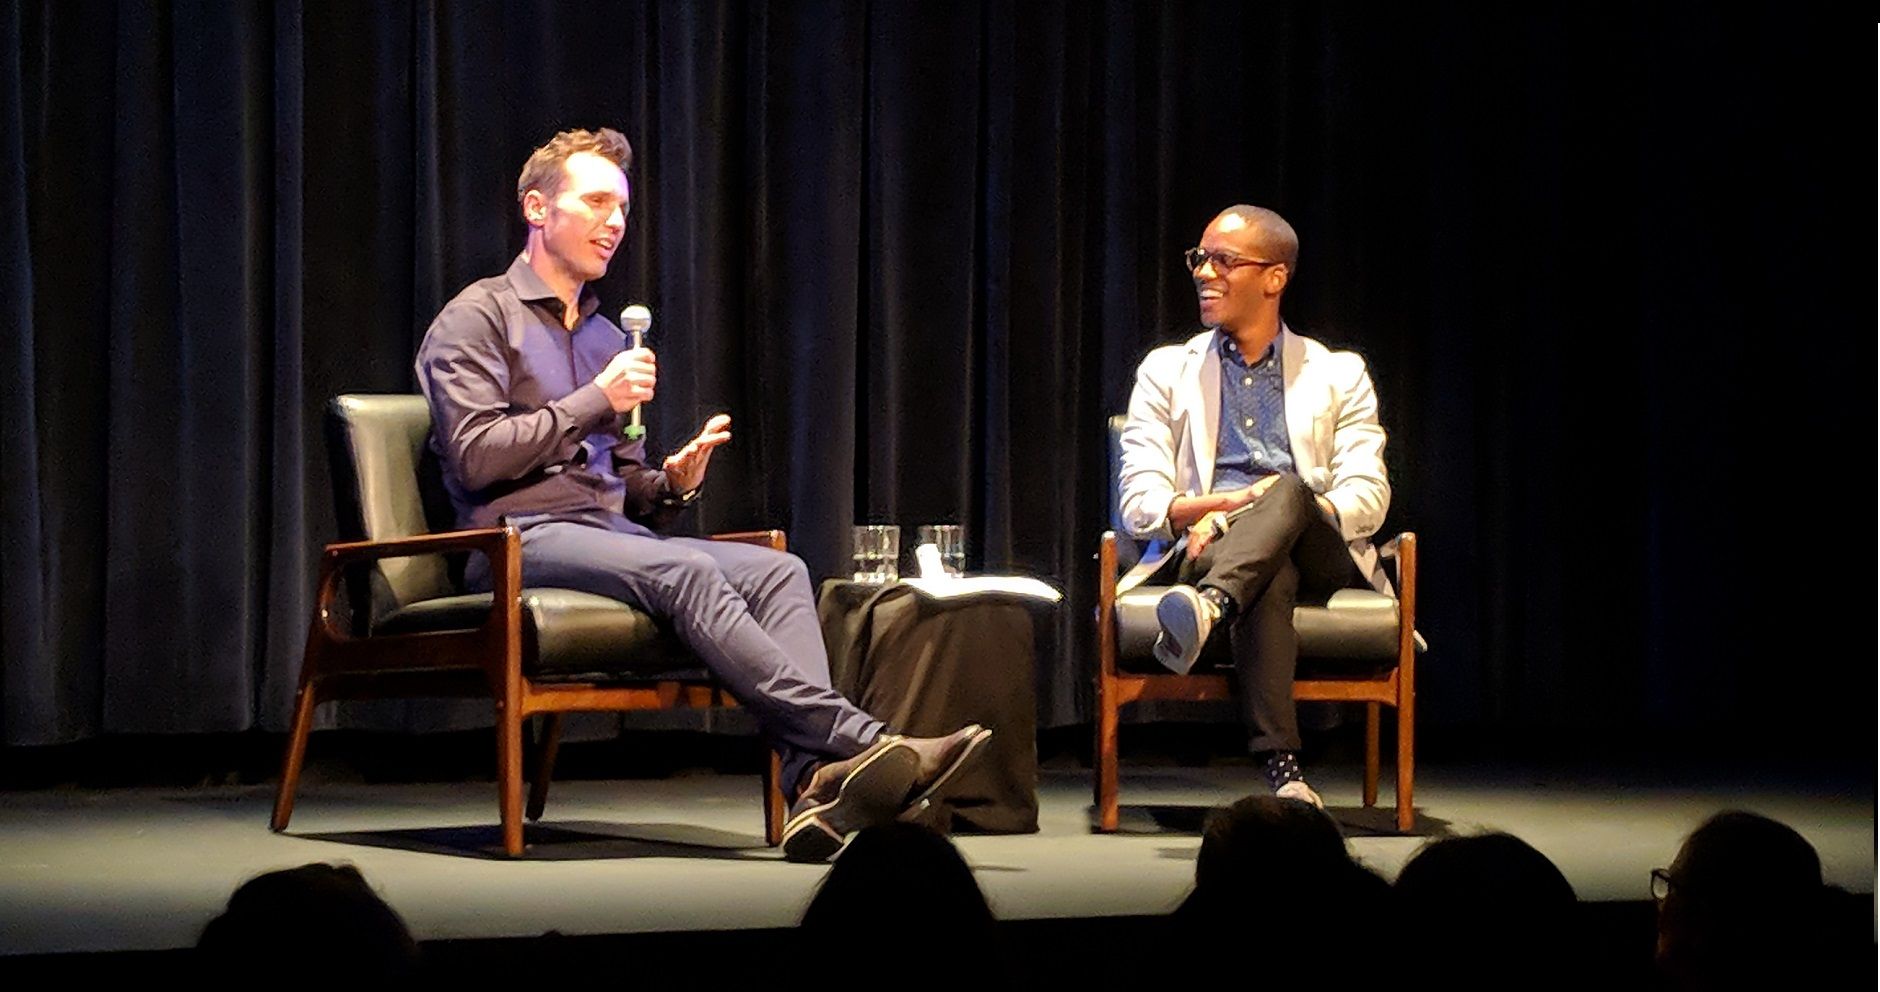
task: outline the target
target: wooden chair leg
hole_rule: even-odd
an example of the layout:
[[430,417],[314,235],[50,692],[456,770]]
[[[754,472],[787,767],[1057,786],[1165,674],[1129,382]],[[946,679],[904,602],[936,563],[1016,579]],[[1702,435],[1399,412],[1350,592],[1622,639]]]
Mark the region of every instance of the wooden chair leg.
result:
[[1365,765],[1363,789],[1363,806],[1370,809],[1376,805],[1380,773],[1380,736],[1379,729],[1381,704],[1374,702],[1366,703],[1365,740]]
[[517,707],[506,706],[499,702],[497,709],[498,778],[500,810],[504,852],[513,858],[524,853],[522,813],[523,809],[522,782],[522,718]]
[[1397,709],[1396,806],[1396,817],[1397,827],[1400,832],[1409,832],[1414,825],[1413,787],[1414,773],[1414,708],[1407,700]]
[[543,814],[556,760],[563,727],[563,713],[549,713],[544,718],[536,764],[530,783],[530,787],[525,814],[530,821],[538,821]]
[[780,844],[787,815],[787,807],[781,786],[782,772],[780,755],[772,750],[768,755],[764,768],[762,785],[764,806],[765,840],[768,846],[774,847]]
[[1106,675],[1099,677],[1095,737],[1093,753],[1095,792],[1099,832],[1115,832],[1120,825],[1118,750],[1119,716],[1114,680]]
[[281,832],[287,828],[293,812],[299,777],[303,764],[315,710],[318,703],[315,687],[311,680],[304,679],[297,693],[295,713],[285,755],[270,825],[273,832]]

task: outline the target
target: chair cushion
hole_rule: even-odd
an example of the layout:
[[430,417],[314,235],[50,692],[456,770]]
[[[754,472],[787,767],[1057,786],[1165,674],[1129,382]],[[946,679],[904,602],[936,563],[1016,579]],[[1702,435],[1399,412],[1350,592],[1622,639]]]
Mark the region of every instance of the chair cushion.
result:
[[[1396,599],[1370,589],[1345,589],[1335,592],[1324,605],[1297,605],[1292,618],[1299,637],[1301,661],[1339,663],[1339,667],[1393,667],[1398,649],[1398,612]],[[1152,648],[1159,629],[1154,607],[1169,586],[1140,586],[1118,597],[1116,604],[1118,664],[1127,670],[1162,670],[1152,659]],[[1202,664],[1231,665],[1227,633],[1219,627],[1202,650]],[[1148,666],[1136,663],[1148,658]]]
[[[708,680],[710,675],[672,634],[647,613],[613,599],[574,590],[551,588],[525,588],[521,595],[523,627],[523,673],[535,678],[570,680],[640,678]],[[393,611],[375,626],[375,634],[397,634],[473,628],[483,624],[493,605],[492,593],[440,597],[416,602]]]

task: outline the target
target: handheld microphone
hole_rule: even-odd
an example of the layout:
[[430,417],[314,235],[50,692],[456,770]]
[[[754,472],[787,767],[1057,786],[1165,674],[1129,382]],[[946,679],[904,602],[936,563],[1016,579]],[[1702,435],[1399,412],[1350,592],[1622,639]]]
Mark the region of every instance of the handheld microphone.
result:
[[[649,307],[636,303],[625,307],[621,313],[620,326],[629,336],[631,348],[642,348],[644,334],[650,329],[653,319]],[[642,423],[641,409],[644,404],[639,404],[634,407],[630,413],[629,423],[623,428],[622,433],[628,440],[639,440],[645,436],[645,429]]]

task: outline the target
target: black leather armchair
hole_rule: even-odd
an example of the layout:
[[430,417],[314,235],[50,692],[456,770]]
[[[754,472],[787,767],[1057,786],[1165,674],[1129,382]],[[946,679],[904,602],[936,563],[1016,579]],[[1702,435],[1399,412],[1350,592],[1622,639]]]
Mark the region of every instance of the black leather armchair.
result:
[[[1380,710],[1384,705],[1396,709],[1396,827],[1407,832],[1413,825],[1417,564],[1416,535],[1407,531],[1380,546],[1380,556],[1396,565],[1396,599],[1370,589],[1340,590],[1324,605],[1300,605],[1293,614],[1300,645],[1300,667],[1294,683],[1295,700],[1362,702],[1366,704],[1364,806],[1375,806],[1380,768]],[[1227,662],[1227,636],[1221,631],[1204,647],[1201,664],[1189,675],[1173,675],[1153,660],[1152,647],[1159,628],[1154,607],[1168,586],[1139,586],[1119,596],[1115,587],[1126,560],[1132,564],[1138,551],[1133,541],[1106,530],[1099,545],[1094,789],[1099,832],[1114,832],[1119,826],[1118,734],[1122,706],[1148,700],[1232,700],[1231,665],[1223,672],[1209,662]],[[1124,416],[1109,419],[1110,479],[1115,480]]]
[[[270,826],[280,832],[288,826],[316,705],[329,700],[392,697],[479,697],[491,699],[496,714],[499,801],[504,852],[514,857],[523,853],[523,721],[538,714],[546,719],[527,811],[532,820],[542,815],[564,712],[734,705],[678,640],[650,616],[618,601],[574,590],[522,587],[519,533],[512,527],[433,532],[432,523],[450,519],[427,443],[431,416],[421,395],[352,395],[337,396],[329,406],[328,441],[343,541],[324,549],[290,735]],[[463,594],[452,580],[449,555],[482,553],[489,558],[493,593]],[[763,777],[766,840],[778,844],[784,815],[776,754],[771,754]],[[775,530],[716,536],[784,549],[784,534]],[[350,630],[343,627],[338,611],[341,578],[349,580]]]

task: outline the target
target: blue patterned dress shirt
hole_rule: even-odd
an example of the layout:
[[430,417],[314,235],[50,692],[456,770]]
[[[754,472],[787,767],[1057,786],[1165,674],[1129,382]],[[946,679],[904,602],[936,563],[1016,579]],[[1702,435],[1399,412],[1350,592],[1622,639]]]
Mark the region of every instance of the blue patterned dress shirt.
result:
[[1230,336],[1220,334],[1221,400],[1217,455],[1210,492],[1244,487],[1267,475],[1294,470],[1284,406],[1284,380],[1278,349],[1280,339],[1278,335],[1256,362],[1246,363]]

